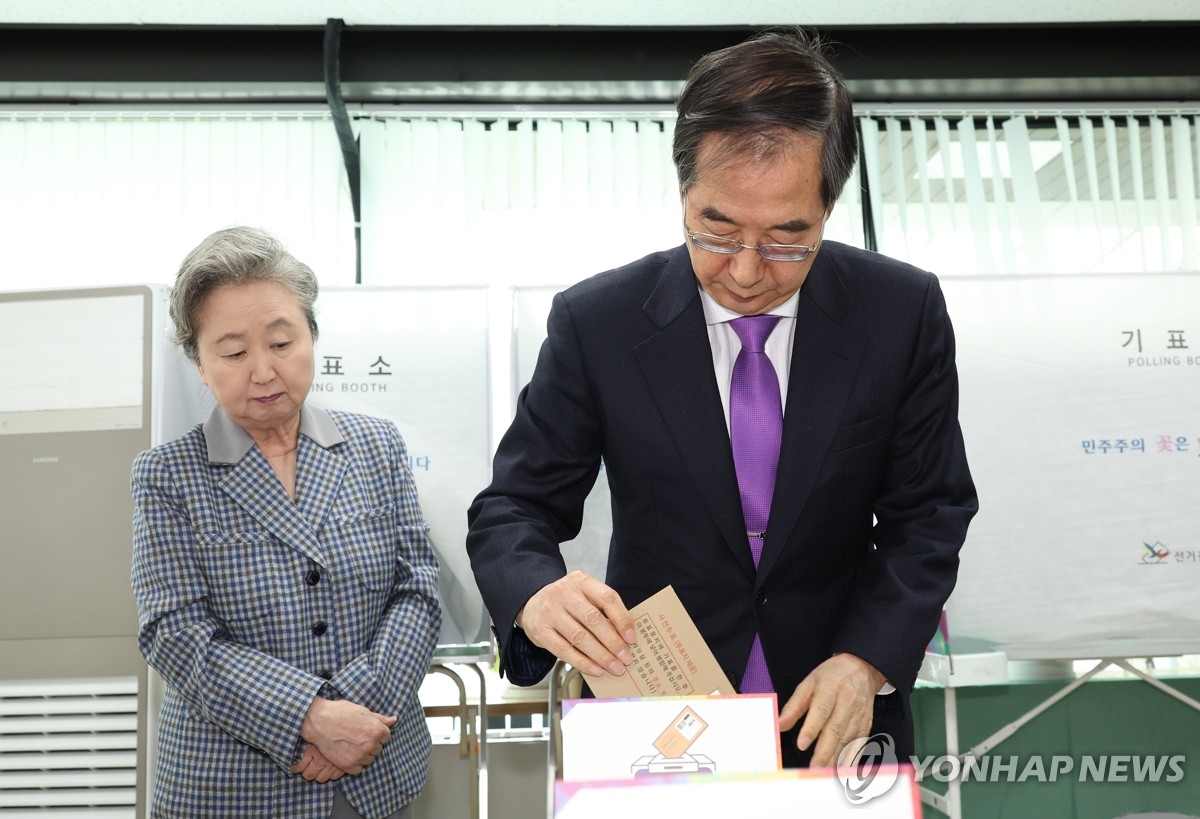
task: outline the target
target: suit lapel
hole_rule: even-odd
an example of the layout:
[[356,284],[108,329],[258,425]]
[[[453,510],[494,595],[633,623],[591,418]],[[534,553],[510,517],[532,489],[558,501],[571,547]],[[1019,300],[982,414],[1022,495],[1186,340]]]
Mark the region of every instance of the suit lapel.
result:
[[217,463],[232,463],[232,468],[219,485],[226,494],[277,538],[321,565],[327,565],[319,537],[320,531],[334,506],[347,470],[346,458],[338,445],[345,439],[327,412],[304,406],[302,415],[297,455],[297,501],[291,500],[258,447],[221,412],[215,410],[205,427],[210,460]]
[[311,526],[315,538],[333,509],[347,471],[347,459],[342,447],[327,448],[301,435],[297,469],[297,504],[301,513]]
[[[324,555],[313,528],[297,506],[289,497],[260,450],[256,446],[251,448],[220,482],[220,486],[233,502],[240,506],[269,532],[285,544],[295,549],[321,565],[325,565]],[[297,475],[301,474],[302,466],[298,461]],[[302,490],[298,476],[298,494]],[[302,438],[301,449],[307,443]]]
[[749,575],[755,574],[746,536],[728,432],[713,369],[712,355],[697,285],[686,251],[680,248],[667,265],[657,287],[644,306],[645,312],[661,331],[642,342],[634,349],[653,397],[694,482],[720,532]]
[[757,577],[759,584],[765,578],[788,542],[809,496],[831,442],[840,424],[865,346],[865,339],[847,329],[842,322],[854,304],[843,285],[832,254],[827,251],[820,255],[801,291],[794,338],[780,459],[766,538]]

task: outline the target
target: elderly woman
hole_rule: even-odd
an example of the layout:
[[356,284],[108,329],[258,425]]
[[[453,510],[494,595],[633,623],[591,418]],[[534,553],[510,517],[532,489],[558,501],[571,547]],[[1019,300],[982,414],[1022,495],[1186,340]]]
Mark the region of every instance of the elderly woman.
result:
[[316,278],[272,237],[256,229],[232,228],[212,234],[187,256],[178,273],[169,308],[179,343],[218,403],[208,420],[178,439],[138,455],[131,471],[135,505],[132,584],[138,606],[141,652],[167,683],[161,709],[153,817],[406,817],[425,780],[431,742],[417,694],[440,629],[436,558],[428,542],[404,444],[392,422],[317,408],[305,403],[314,375]]

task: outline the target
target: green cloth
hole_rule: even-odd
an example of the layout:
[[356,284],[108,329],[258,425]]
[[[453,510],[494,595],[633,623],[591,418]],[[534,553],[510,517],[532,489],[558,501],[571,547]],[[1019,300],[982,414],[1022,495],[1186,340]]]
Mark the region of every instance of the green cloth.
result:
[[[1026,782],[1013,781],[1002,767],[1000,781],[966,781],[960,789],[964,819],[1103,819],[1153,811],[1200,816],[1200,713],[1142,680],[1091,680],[1038,716],[987,753],[991,759],[1017,757],[1013,779],[1017,779],[1033,757],[1041,756],[1048,778],[1054,754],[1072,758],[1073,769],[1052,781],[1038,781],[1035,768]],[[1063,689],[1065,682],[1038,683],[957,688],[959,753],[963,753]],[[918,760],[946,753],[944,693],[941,688],[917,688],[912,696]],[[1080,781],[1085,756],[1097,765],[1101,757],[1114,755],[1160,758],[1182,755],[1175,768],[1163,766],[1159,782],[1135,782],[1132,763],[1127,764],[1128,782]],[[1188,678],[1162,681],[1195,700],[1200,700],[1200,679]],[[948,786],[927,776],[922,787],[943,794]],[[1184,777],[1172,783],[1165,779],[1176,776],[1180,766]],[[927,818],[942,814],[925,805]]]

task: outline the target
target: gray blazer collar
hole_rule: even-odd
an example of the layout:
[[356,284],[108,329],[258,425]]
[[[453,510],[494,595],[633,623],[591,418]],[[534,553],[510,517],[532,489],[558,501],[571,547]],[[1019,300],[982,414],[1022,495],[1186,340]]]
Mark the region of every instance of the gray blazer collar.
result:
[[[254,445],[254,441],[248,433],[240,427],[217,404],[203,426],[209,463],[237,464]],[[326,449],[343,442],[344,438],[331,417],[325,410],[304,404],[301,409],[300,434]]]

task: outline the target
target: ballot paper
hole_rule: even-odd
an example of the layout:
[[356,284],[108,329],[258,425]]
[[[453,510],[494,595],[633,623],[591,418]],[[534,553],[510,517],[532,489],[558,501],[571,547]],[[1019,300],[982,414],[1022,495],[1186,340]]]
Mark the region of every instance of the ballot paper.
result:
[[728,695],[737,693],[670,585],[631,609],[638,641],[629,647],[634,659],[622,675],[612,675],[606,671],[599,677],[588,676],[586,683],[597,698],[620,698],[664,696]]

